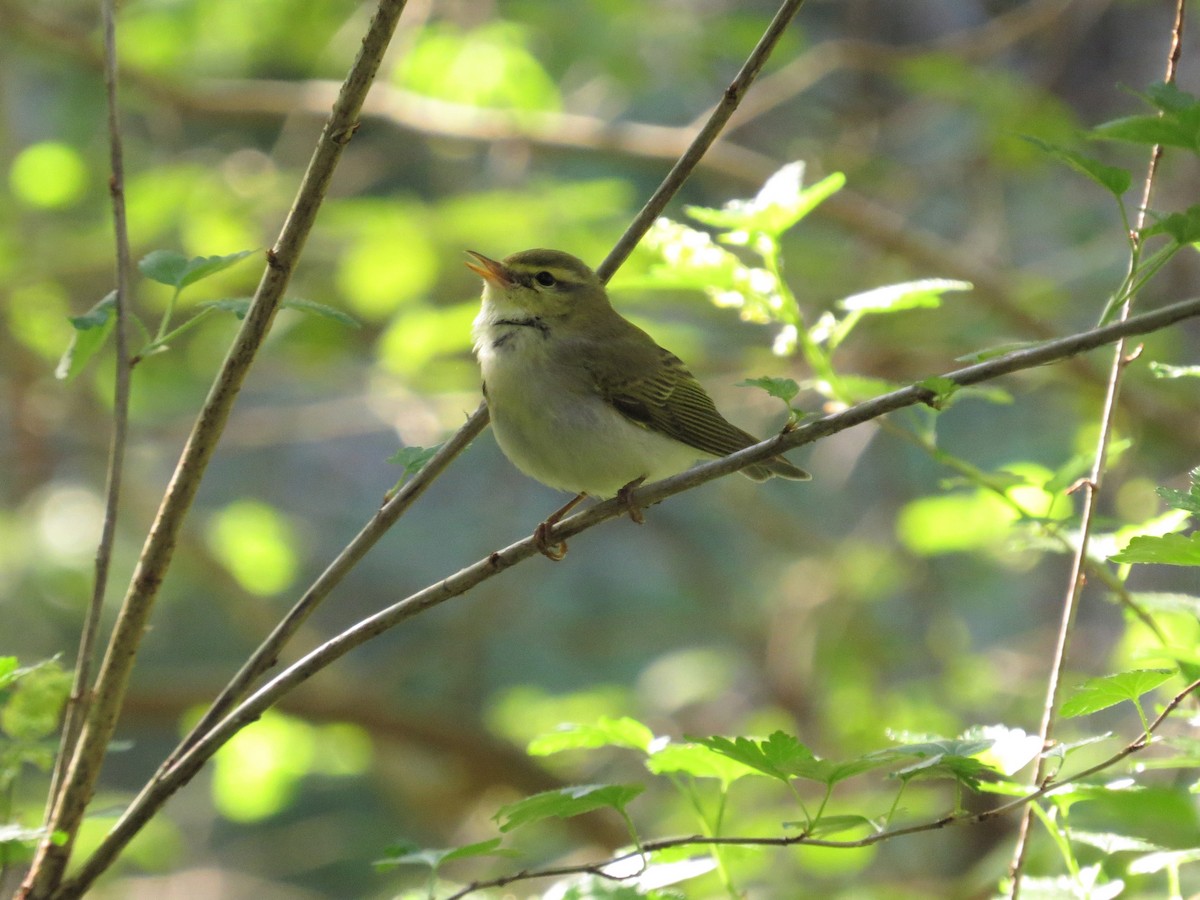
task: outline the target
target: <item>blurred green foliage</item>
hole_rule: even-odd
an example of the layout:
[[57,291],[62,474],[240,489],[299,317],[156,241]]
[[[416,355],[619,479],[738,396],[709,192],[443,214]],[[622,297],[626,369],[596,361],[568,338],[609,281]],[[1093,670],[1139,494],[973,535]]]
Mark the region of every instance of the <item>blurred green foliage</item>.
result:
[[[933,378],[969,358],[1089,326],[1136,292],[1139,307],[1194,294],[1196,100],[1158,81],[1169,21],[1150,3],[894,3],[806,4],[728,134],[611,284],[615,305],[688,361],[733,419],[758,432],[923,380],[939,404],[844,433],[799,453],[812,484],[756,486],[730,478],[650,510],[643,529],[621,520],[577,538],[564,566],[532,562],[373,642],[241,735],[142,834],[95,897],[126,897],[133,888],[227,898],[415,896],[566,859],[603,859],[632,840],[691,833],[862,838],[883,825],[927,822],[1017,793],[1039,716],[1080,505],[1066,490],[1089,470],[1107,357],[1103,352],[950,395]],[[411,4],[361,126],[348,148],[269,340],[251,374],[178,551],[80,851],[85,854],[173,744],[180,721],[219,688],[303,588],[376,510],[398,471],[454,430],[480,399],[469,337],[479,284],[462,265],[465,248],[496,256],[547,245],[599,262],[723,90],[775,11],[771,3],[508,2]],[[98,533],[112,397],[112,246],[98,23],[90,5],[0,1],[0,317],[0,655],[0,886],[15,880],[37,830]],[[305,4],[186,0],[121,8],[122,112],[133,259],[146,260],[134,286],[132,438],[110,595],[119,598],[186,434],[263,266],[313,146],[332,87],[357,48],[366,9],[338,0]],[[1197,329],[1186,325],[1150,337],[1128,367],[1066,687],[1084,716],[1059,725],[1063,772],[1108,759],[1200,670],[1196,565],[1196,385]],[[1153,748],[1045,800],[1030,853],[1026,895],[1154,897],[1197,890],[1196,742],[1173,719]],[[984,895],[1000,884],[1015,835],[1013,816],[856,847],[661,851],[638,883],[641,896],[915,897]],[[515,473],[485,434],[438,482],[297,638],[304,648],[526,533],[562,499]],[[1137,267],[1128,242],[1149,142],[1168,143]],[[630,887],[583,879],[561,896],[632,896]],[[539,812],[497,844],[497,810],[531,812]]]

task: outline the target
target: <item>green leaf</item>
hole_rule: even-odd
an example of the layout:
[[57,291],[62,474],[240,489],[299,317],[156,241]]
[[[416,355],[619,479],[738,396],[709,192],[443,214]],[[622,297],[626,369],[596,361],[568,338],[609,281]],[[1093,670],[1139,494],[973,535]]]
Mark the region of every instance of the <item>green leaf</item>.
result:
[[223,256],[197,257],[189,259],[176,251],[164,250],[156,250],[146,255],[138,264],[139,271],[148,278],[180,290],[230,267],[257,251],[247,250]]
[[115,325],[116,319],[115,311],[117,294],[115,290],[108,294],[85,314],[68,318],[75,330],[67,349],[61,358],[55,371],[56,379],[69,381],[73,380],[86,365],[89,360],[103,347]]
[[1110,561],[1121,563],[1151,563],[1169,565],[1200,566],[1200,531],[1187,536],[1174,533],[1157,536],[1134,536],[1122,551],[1109,557]]
[[1175,670],[1165,669],[1135,670],[1091,679],[1086,682],[1062,705],[1061,714],[1069,718],[1088,715],[1113,706],[1125,701],[1136,701],[1144,694],[1158,687],[1176,674]]
[[935,410],[943,410],[948,406],[953,396],[959,391],[961,386],[952,380],[941,376],[931,376],[916,383],[916,387],[924,389],[930,392],[934,395],[924,402]]
[[301,298],[291,298],[283,300],[282,307],[292,309],[309,314],[330,319],[348,327],[360,328],[361,324],[356,318],[336,308]]
[[71,674],[63,670],[57,660],[51,659],[19,671],[19,676],[15,683],[15,687],[0,710],[0,727],[10,737],[26,741],[41,740],[57,731],[61,711],[70,689]]
[[827,837],[831,835],[862,828],[872,833],[876,833],[880,830],[872,820],[860,815],[847,814],[823,816],[810,826],[805,822],[784,822],[784,826],[790,828],[807,829],[808,837]]
[[372,863],[378,871],[385,871],[404,865],[423,865],[435,870],[445,862],[458,859],[487,856],[515,857],[519,855],[515,850],[499,849],[502,838],[493,838],[484,841],[452,848],[421,848],[413,844],[401,844],[388,849],[390,856]]
[[624,807],[644,790],[644,786],[635,784],[601,784],[574,786],[543,792],[502,807],[492,818],[500,824],[500,830],[504,832],[548,818],[569,818],[603,808],[612,808],[624,814]]
[[652,731],[642,723],[630,717],[614,718],[603,716],[594,725],[566,724],[552,732],[541,735],[531,741],[527,748],[529,755],[544,756],[572,749],[592,749],[607,746],[634,749],[649,752],[654,736]]
[[799,391],[799,384],[791,378],[781,377],[761,376],[756,378],[748,379],[738,382],[736,386],[749,387],[756,387],[765,391],[771,396],[781,400],[790,406],[790,402],[796,397]]
[[1194,151],[1198,150],[1198,134],[1196,128],[1189,123],[1170,117],[1161,117],[1154,115],[1137,115],[1114,120],[1097,126],[1091,130],[1090,136],[1102,140],[1114,140],[1139,144],[1172,146]]
[[1164,487],[1156,487],[1156,493],[1171,507],[1184,510],[1194,515],[1200,515],[1200,469],[1191,471],[1191,483],[1190,490],[1186,492],[1175,489]]
[[956,361],[972,364],[1003,356],[1016,351],[1038,346],[1040,342],[1032,341],[1013,341],[981,349],[955,358]]
[[234,313],[239,320],[244,319],[249,309],[253,299],[249,297],[242,297],[240,298],[228,298],[212,301],[208,301],[199,305],[202,307],[210,307],[222,311]]
[[940,306],[943,293],[954,291],[968,291],[973,289],[973,283],[958,280],[931,278],[884,286],[849,296],[840,301],[838,305],[844,310],[863,313],[884,313],[897,312],[917,308],[936,308]]
[[689,216],[705,224],[727,230],[726,242],[742,245],[753,243],[753,235],[766,235],[775,239],[794,225],[822,202],[845,185],[845,175],[836,172],[808,188],[802,188],[804,165],[801,161],[786,165],[768,179],[753,200],[733,200],[720,209],[690,206],[684,208]]
[[836,762],[820,759],[796,738],[781,731],[777,731],[762,741],[744,737],[731,739],[719,736],[698,739],[698,743],[762,774],[787,783],[793,776],[831,785],[864,771],[887,764],[890,760],[871,755],[844,762]]
[[1143,238],[1161,234],[1169,235],[1178,245],[1182,246],[1200,241],[1200,205],[1194,205],[1182,212],[1174,212],[1161,218],[1141,231]]
[[442,445],[441,444],[430,447],[410,446],[401,448],[386,461],[390,463],[402,466],[406,477],[415,474],[422,469],[429,460],[435,455]]
[[1041,140],[1035,137],[1023,136],[1025,140],[1042,150],[1050,156],[1089,178],[1117,197],[1122,195],[1130,188],[1132,177],[1128,170],[1107,165],[1091,157]]
[[714,751],[708,747],[697,743],[680,744],[673,743],[655,750],[646,762],[646,769],[655,774],[682,773],[695,778],[711,778],[719,780],[725,789],[744,776],[763,776],[762,772]]
[[1189,863],[1200,861],[1200,848],[1189,848],[1191,849],[1165,851],[1150,853],[1138,859],[1131,861],[1127,869],[1128,873],[1132,875],[1153,874],[1168,869],[1173,869]]
[[1149,368],[1152,374],[1155,378],[1171,379],[1183,377],[1200,377],[1200,365],[1180,366],[1171,365],[1154,361],[1150,361]]

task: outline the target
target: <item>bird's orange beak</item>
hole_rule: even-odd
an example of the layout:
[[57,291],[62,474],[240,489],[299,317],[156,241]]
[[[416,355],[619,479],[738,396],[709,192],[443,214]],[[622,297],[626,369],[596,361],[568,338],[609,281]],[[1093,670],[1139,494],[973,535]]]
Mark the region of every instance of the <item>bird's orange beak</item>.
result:
[[466,253],[475,258],[479,263],[467,262],[465,265],[480,276],[486,281],[499,286],[507,286],[513,284],[513,279],[504,265],[500,262],[468,249]]

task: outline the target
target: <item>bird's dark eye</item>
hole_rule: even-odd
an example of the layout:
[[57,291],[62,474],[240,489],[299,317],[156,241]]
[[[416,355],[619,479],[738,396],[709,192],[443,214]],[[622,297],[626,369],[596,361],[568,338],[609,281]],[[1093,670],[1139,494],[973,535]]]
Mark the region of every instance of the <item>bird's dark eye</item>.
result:
[[556,284],[556,278],[549,272],[544,270],[539,272],[534,276],[537,283],[545,287],[549,287]]

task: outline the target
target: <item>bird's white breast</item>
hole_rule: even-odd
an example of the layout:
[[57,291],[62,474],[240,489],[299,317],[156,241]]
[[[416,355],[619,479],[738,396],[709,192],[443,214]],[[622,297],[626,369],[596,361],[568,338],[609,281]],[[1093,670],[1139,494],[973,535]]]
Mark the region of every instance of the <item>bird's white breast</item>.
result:
[[614,496],[622,486],[644,476],[650,482],[682,471],[706,454],[662,434],[634,424],[596,394],[579,368],[556,361],[553,350],[554,333],[529,326],[498,324],[485,307],[475,324],[476,351],[484,377],[494,434],[505,455],[524,473],[556,489],[602,497]]

